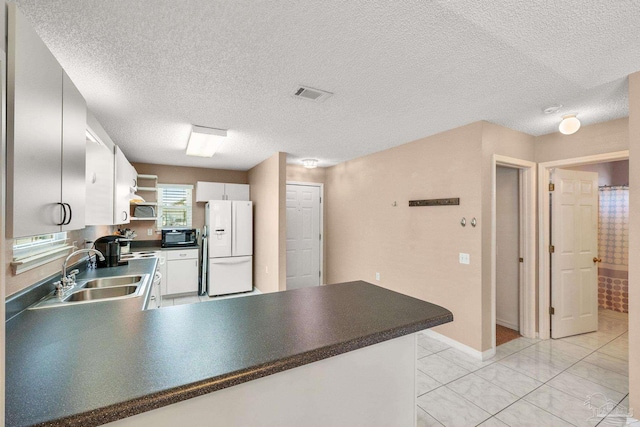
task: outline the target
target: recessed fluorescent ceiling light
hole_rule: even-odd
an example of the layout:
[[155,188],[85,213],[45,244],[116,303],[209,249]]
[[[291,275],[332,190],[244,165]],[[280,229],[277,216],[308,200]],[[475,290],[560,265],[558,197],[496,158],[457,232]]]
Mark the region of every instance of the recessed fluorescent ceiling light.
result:
[[227,136],[227,130],[211,128],[193,125],[186,150],[186,154],[190,156],[207,157],[212,157],[215,153],[225,137]]

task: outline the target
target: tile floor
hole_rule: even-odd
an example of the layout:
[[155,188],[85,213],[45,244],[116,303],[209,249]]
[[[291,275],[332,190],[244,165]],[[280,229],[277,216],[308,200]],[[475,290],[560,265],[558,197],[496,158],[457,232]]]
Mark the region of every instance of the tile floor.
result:
[[207,301],[224,299],[241,297],[260,294],[262,293],[255,287],[254,290],[250,292],[227,295],[216,297],[202,296],[194,295],[196,294],[179,296],[172,298],[163,297],[161,303],[161,308],[164,307],[177,305],[190,304]]
[[418,334],[417,387],[417,423],[418,427],[437,426],[512,426],[629,426],[640,427],[640,421],[627,419],[628,393],[628,331],[627,314],[602,309],[599,314],[599,331],[557,340],[540,340],[521,337],[497,347],[495,357],[487,361],[480,361],[423,334]]

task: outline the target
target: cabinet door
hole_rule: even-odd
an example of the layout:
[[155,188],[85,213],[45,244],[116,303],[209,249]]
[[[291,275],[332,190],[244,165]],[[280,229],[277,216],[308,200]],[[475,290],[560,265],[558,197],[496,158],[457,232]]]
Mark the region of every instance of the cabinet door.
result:
[[61,168],[62,154],[61,145],[62,123],[62,68],[35,31],[13,3],[8,3],[8,71],[7,94],[7,214],[7,237],[16,237],[58,232],[63,218],[61,206]]
[[197,258],[195,259],[173,260],[167,260],[167,293],[172,294],[189,293],[198,291],[198,267],[199,263]]
[[75,230],[84,228],[85,222],[86,188],[85,184],[86,164],[86,101],[66,73],[63,70],[62,115],[62,193],[61,202],[67,204],[68,216],[66,224],[62,226],[62,230]]
[[198,181],[196,185],[196,202],[206,202],[210,200],[223,200],[225,192],[225,183],[208,182],[204,182]]
[[116,146],[115,149],[115,163],[114,170],[115,174],[114,183],[115,187],[114,196],[114,224],[126,224],[130,222],[130,217],[129,213],[130,209],[131,181],[131,166],[124,155],[120,148]]
[[86,225],[114,225],[114,153],[104,145],[90,141],[86,142],[86,202],[85,221]]
[[225,190],[226,200],[239,201],[250,201],[250,186],[247,184],[229,184],[228,182],[225,186]]

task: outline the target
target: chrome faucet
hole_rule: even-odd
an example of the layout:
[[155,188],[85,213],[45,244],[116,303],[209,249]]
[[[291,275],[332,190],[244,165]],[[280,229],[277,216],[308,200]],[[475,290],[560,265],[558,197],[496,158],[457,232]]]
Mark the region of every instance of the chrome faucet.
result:
[[65,292],[63,291],[70,288],[75,285],[75,276],[78,272],[78,270],[72,270],[68,276],[67,273],[67,264],[70,259],[74,256],[81,253],[87,253],[91,255],[96,255],[101,261],[105,260],[104,256],[99,250],[93,249],[81,249],[75,251],[68,255],[64,262],[62,266],[62,276],[61,281],[55,282],[54,284],[58,293]]

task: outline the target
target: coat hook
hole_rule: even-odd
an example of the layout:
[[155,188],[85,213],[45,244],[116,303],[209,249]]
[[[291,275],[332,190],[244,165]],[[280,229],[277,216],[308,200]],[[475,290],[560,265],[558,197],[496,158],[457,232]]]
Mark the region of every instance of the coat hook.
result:
[[463,217],[460,222],[461,226],[464,227],[466,226],[466,219],[467,218]]
[[477,221],[475,217],[471,220],[471,223],[472,227],[476,227],[477,223]]
[[397,201],[394,201],[392,204],[393,207],[397,207]]

